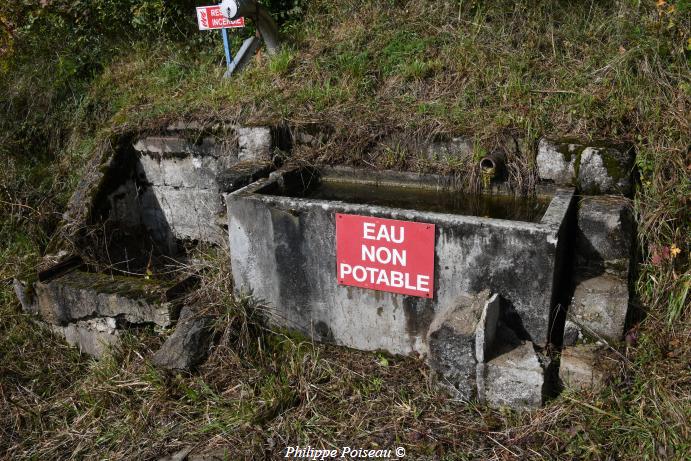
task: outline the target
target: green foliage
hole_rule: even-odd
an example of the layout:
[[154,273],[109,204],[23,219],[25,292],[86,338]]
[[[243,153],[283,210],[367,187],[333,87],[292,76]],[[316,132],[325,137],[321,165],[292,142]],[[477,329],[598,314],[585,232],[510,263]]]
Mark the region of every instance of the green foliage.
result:
[[269,63],[269,70],[274,74],[279,76],[287,74],[295,58],[295,54],[293,50],[286,46],[276,55],[271,57]]
[[399,72],[410,73],[411,63],[424,63],[424,53],[427,48],[427,41],[419,36],[417,33],[403,30],[395,33],[390,39],[382,51],[381,70],[384,76],[389,76]]

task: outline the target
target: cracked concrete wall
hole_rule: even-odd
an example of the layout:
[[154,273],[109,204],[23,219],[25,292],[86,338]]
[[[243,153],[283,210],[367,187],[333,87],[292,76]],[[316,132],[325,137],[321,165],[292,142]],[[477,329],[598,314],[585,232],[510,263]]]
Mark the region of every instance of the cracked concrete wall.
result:
[[181,136],[152,136],[139,139],[132,145],[138,154],[137,179],[140,185],[139,198],[142,224],[162,242],[171,240],[165,235],[168,231],[174,238],[203,241],[219,244],[225,243],[225,232],[217,218],[224,214],[225,210],[218,178],[225,171],[240,162],[270,162],[274,143],[271,130],[266,127],[238,127],[233,130],[231,135],[225,138],[206,136],[195,142]]

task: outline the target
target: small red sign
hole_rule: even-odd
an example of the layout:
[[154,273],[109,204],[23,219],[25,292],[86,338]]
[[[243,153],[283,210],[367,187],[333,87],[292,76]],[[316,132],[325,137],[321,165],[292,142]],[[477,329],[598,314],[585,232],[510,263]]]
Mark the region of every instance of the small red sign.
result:
[[336,214],[337,278],[339,284],[397,293],[432,299],[434,290],[434,262],[435,226],[430,224],[345,214]]
[[245,26],[245,21],[242,17],[235,20],[229,20],[223,16],[219,5],[209,6],[197,7],[196,10],[199,28],[201,30],[206,30],[230,28],[240,28]]

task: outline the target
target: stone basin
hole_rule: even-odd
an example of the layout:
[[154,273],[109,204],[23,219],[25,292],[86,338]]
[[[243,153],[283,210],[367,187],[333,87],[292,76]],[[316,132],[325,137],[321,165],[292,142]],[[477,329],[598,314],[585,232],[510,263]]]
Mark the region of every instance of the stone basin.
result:
[[[232,271],[237,293],[249,293],[267,305],[271,324],[305,333],[316,339],[364,350],[384,350],[395,354],[428,353],[428,330],[435,316],[457,305],[460,299],[487,290],[501,296],[505,311],[514,314],[514,329],[523,333],[523,338],[541,346],[547,345],[554,309],[558,303],[560,274],[565,246],[566,217],[573,198],[573,190],[539,185],[536,198],[524,199],[496,191],[487,195],[468,195],[458,191],[452,177],[340,168],[285,167],[271,175],[226,196]],[[432,291],[425,297],[340,284],[337,275],[336,221],[338,215],[353,215],[427,224],[434,229]]]

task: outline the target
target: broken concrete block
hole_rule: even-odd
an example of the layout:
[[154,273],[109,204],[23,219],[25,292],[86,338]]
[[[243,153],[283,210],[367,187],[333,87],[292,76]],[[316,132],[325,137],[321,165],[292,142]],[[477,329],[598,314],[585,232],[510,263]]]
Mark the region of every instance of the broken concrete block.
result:
[[614,361],[610,361],[606,353],[606,346],[594,344],[582,344],[574,347],[567,347],[562,350],[561,354],[559,376],[564,386],[569,388],[578,389],[588,389],[597,391],[605,384],[607,379],[612,375],[614,368]]
[[51,326],[52,330],[57,334],[63,336],[68,344],[78,347],[81,352],[100,359],[109,348],[118,345],[120,340],[116,319],[108,317],[106,318],[97,318],[71,323],[63,327],[55,325]]
[[539,142],[538,147],[537,162],[538,172],[540,179],[550,180],[559,185],[576,185],[576,171],[579,152],[582,147],[574,142],[562,141],[557,141],[546,138],[542,138]]
[[452,307],[436,316],[432,322],[428,331],[429,359],[430,366],[440,377],[441,383],[451,392],[454,397],[464,400],[469,400],[475,396],[476,388],[475,380],[476,374],[476,361],[475,354],[476,332],[477,323],[481,316],[490,292],[486,290],[475,296],[468,296],[464,297]]
[[589,194],[616,194],[629,195],[632,191],[632,172],[634,164],[634,158],[630,149],[610,147],[602,147],[596,146],[586,148],[582,151],[578,173],[578,184],[582,193]]
[[482,401],[496,407],[507,406],[514,409],[533,409],[542,406],[543,397],[544,372],[537,355],[531,342],[527,342],[493,359],[487,363],[478,365],[477,377],[478,393]]
[[584,334],[615,342],[621,340],[624,330],[629,301],[628,283],[620,278],[612,275],[604,275],[584,280],[577,284],[568,314],[569,318],[582,328]]
[[252,161],[270,161],[273,142],[270,128],[266,127],[242,127],[237,129],[238,135],[238,145],[239,149],[238,156],[238,160],[243,161],[251,160]]
[[577,324],[569,320],[565,322],[563,337],[562,346],[572,346],[576,344],[581,337],[581,331]]
[[580,202],[578,213],[578,225],[576,241],[576,259],[577,275],[581,277],[599,275],[605,272],[627,279],[632,256],[635,233],[635,225],[631,200],[622,197],[616,196],[595,196],[591,197],[583,197]]
[[190,307],[184,307],[181,312],[180,317],[173,333],[166,340],[162,346],[153,356],[153,363],[160,367],[171,370],[182,370],[189,371],[201,363],[206,357],[212,337],[212,323],[210,318],[197,315]]
[[166,297],[166,287],[140,278],[116,276],[83,272],[76,270],[46,282],[38,282],[34,285],[39,312],[44,321],[57,325],[66,325],[77,321],[90,319],[94,317],[118,317],[133,324],[152,323],[167,327],[176,316],[176,310]]
[[477,324],[475,339],[475,350],[477,362],[482,363],[486,362],[489,358],[490,351],[494,344],[495,340],[500,313],[501,304],[501,300],[498,294],[494,294],[485,304],[480,318]]

